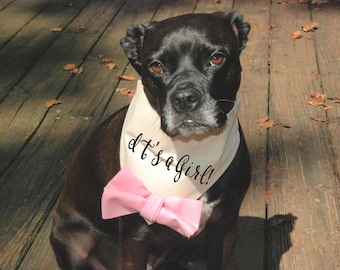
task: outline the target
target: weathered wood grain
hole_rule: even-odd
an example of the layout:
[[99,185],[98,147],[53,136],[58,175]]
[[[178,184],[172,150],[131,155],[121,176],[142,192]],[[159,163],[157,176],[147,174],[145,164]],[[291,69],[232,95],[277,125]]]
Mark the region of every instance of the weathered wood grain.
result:
[[37,16],[41,13],[41,11],[47,7],[50,3],[43,0],[37,1],[36,0],[32,6],[32,2],[27,1],[23,0],[3,0],[0,4],[0,25],[1,29],[0,36],[0,50],[12,39],[28,24]]
[[[2,94],[0,112],[1,116],[1,126],[5,128],[0,130],[0,142],[2,146],[0,158],[0,174],[4,171],[29,140],[41,123],[44,116],[48,110],[44,105],[44,101],[56,98],[70,79],[70,75],[63,71],[63,63],[59,62],[64,55],[65,59],[71,58],[67,55],[73,55],[75,51],[82,51],[75,47],[72,54],[72,49],[67,49],[67,44],[60,44],[63,39],[57,40],[56,45],[51,44],[59,37],[60,33],[51,33],[50,28],[57,25],[66,26],[72,22],[83,6],[83,1],[77,4],[77,8],[69,8],[58,2],[52,4],[16,35],[7,46],[0,51],[1,65],[0,69],[1,77],[1,92]],[[55,14],[55,16],[49,16],[50,13]],[[6,94],[11,90],[10,95]],[[74,42],[71,38],[70,42]]]
[[335,200],[337,179],[333,172],[332,161],[333,157],[329,147],[324,141],[328,136],[327,126],[311,121],[310,116],[315,109],[305,104],[308,94],[321,91],[320,86],[320,77],[318,73],[315,45],[315,37],[313,33],[304,33],[302,39],[289,39],[288,34],[301,29],[302,24],[310,23],[310,12],[307,5],[291,4],[284,5],[272,5],[272,11],[271,16],[273,24],[277,24],[281,27],[273,29],[270,51],[271,62],[270,67],[270,89],[269,112],[270,117],[278,123],[286,123],[292,128],[273,127],[269,129],[269,165],[272,169],[268,176],[268,187],[271,193],[268,208],[268,217],[273,218],[269,224],[268,269],[336,269],[337,265],[333,250],[335,229],[339,223],[336,219],[338,206]]
[[269,36],[268,29],[270,9],[270,2],[261,0],[259,1],[237,1],[234,6],[234,10],[240,11],[244,16],[244,20],[251,24],[251,29],[247,46],[241,54],[242,74],[242,78],[239,95],[242,99],[239,118],[244,131],[251,158],[252,170],[252,181],[249,189],[241,208],[240,217],[240,231],[237,239],[231,264],[232,269],[265,269],[263,260],[266,251],[265,232],[266,207],[263,194],[264,194],[266,182],[266,168],[267,132],[265,128],[260,128],[256,122],[257,119],[267,115],[268,111],[268,58]]

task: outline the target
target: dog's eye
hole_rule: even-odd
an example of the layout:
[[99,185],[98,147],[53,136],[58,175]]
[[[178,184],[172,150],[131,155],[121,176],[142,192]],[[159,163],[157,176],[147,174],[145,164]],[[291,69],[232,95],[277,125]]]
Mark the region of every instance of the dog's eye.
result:
[[223,63],[224,59],[224,55],[220,54],[214,54],[212,56],[211,55],[210,64],[214,66],[221,65]]
[[164,72],[164,69],[161,63],[159,62],[154,62],[150,64],[149,67],[153,72],[158,73],[159,73],[159,74]]

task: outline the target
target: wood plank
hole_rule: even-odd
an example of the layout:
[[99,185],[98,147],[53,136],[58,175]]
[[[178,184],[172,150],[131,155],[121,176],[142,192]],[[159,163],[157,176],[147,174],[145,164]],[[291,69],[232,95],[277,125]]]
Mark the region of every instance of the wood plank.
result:
[[239,95],[242,99],[239,118],[243,129],[248,146],[251,158],[252,170],[252,182],[241,207],[240,216],[240,231],[233,252],[231,264],[231,269],[240,269],[244,270],[259,269],[265,269],[263,264],[266,250],[265,236],[266,208],[263,194],[264,194],[266,182],[266,169],[267,133],[265,128],[260,128],[256,122],[256,120],[268,114],[268,56],[269,38],[268,27],[270,15],[270,5],[269,1],[259,0],[257,1],[236,1],[234,5],[234,10],[240,11],[244,16],[244,20],[250,23],[252,28],[248,36],[249,40],[247,46],[241,54],[241,63],[243,68],[241,86],[240,85]]
[[332,161],[332,152],[330,148],[324,141],[328,139],[327,126],[313,122],[309,117],[315,109],[303,103],[309,93],[320,92],[320,86],[315,49],[315,39],[313,33],[304,33],[304,37],[296,40],[287,38],[289,34],[300,29],[302,25],[310,22],[310,12],[307,5],[301,5],[293,3],[282,5],[272,3],[271,24],[277,24],[281,27],[273,29],[270,53],[271,60],[270,69],[270,117],[278,123],[287,123],[292,127],[288,129],[277,126],[269,129],[269,165],[272,169],[268,176],[268,188],[271,192],[268,208],[268,225],[269,233],[268,264],[267,269],[334,269],[338,268],[334,251],[328,247],[335,245],[334,235],[338,233],[334,228],[338,228],[337,212],[338,206],[335,200],[337,189],[336,183],[337,179],[333,172]]
[[[330,98],[340,96],[340,53],[339,46],[340,38],[337,34],[340,30],[340,3],[336,2],[332,2],[322,7],[321,11],[312,11],[312,19],[319,23],[319,29],[315,31],[316,43],[316,49],[318,57],[318,67],[321,78],[321,91]],[[329,134],[328,140],[322,141],[330,147],[332,152],[331,156],[332,160],[333,172],[335,176],[335,184],[333,186],[327,186],[325,182],[319,188],[322,193],[331,188],[334,188],[333,193],[335,197],[326,197],[329,201],[321,202],[329,205],[329,215],[332,220],[329,235],[332,241],[327,242],[327,251],[322,260],[332,260],[336,269],[340,268],[340,235],[339,231],[340,223],[340,160],[340,103],[332,104],[332,109],[327,111],[327,115],[329,122],[320,125],[327,125]],[[327,100],[327,103],[331,103],[333,100]],[[319,111],[319,117],[324,117]]]
[[[326,94],[328,98],[340,97],[340,51],[337,46],[340,42],[340,36],[336,34],[340,31],[340,3],[333,2],[326,5],[323,5],[321,10],[312,12],[313,21],[319,22],[319,29],[315,31],[316,43],[316,47],[318,55],[318,68],[320,73],[322,90],[324,94]],[[335,153],[335,158],[337,170],[338,172],[340,169],[340,138],[339,134],[340,122],[340,103],[334,104],[334,100],[328,100],[325,102],[329,104],[333,107],[327,111],[328,122],[328,126],[331,137],[331,144]],[[323,112],[317,111],[314,113],[319,113],[316,117],[324,118],[325,116]]]

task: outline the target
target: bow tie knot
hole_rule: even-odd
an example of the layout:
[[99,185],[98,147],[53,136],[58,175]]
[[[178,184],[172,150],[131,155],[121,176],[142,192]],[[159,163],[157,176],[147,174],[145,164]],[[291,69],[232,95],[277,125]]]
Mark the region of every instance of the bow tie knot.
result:
[[109,219],[136,213],[138,213],[149,223],[155,222],[169,227],[187,237],[191,236],[198,230],[203,203],[202,201],[183,198],[163,198],[162,196],[149,192],[140,180],[127,168],[123,168],[109,182],[104,189],[102,197],[102,215],[103,219]]
[[166,200],[162,197],[156,194],[152,194],[152,192],[150,196],[148,199],[145,204],[140,213],[140,215],[149,221],[153,223],[154,222],[156,222],[158,216],[162,208],[165,201]]

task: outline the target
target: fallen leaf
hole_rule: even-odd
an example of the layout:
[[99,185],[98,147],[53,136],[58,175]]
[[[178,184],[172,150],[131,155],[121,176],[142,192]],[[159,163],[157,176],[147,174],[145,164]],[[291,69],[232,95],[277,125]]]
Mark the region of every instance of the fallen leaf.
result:
[[319,98],[311,96],[311,97],[308,98],[308,100],[304,101],[308,104],[314,106],[321,106],[319,105],[323,106],[325,105],[324,101]]
[[84,69],[81,67],[77,68],[72,69],[74,70],[70,70],[70,73],[73,74],[78,74],[82,73]]
[[319,92],[311,94],[310,94],[308,99],[304,102],[306,103],[313,106],[317,107],[318,106],[323,106],[326,108],[323,110],[327,110],[331,108],[331,106],[325,103],[326,98],[326,94],[318,93]]
[[75,69],[76,67],[76,65],[74,64],[67,64],[64,66],[64,70],[67,71],[69,71]]
[[280,26],[276,24],[269,24],[268,27],[269,31],[270,30],[274,28],[278,28]]
[[57,112],[55,113],[60,114],[61,112],[61,110],[59,109],[55,111]]
[[45,106],[48,107],[48,108],[58,104],[62,104],[62,101],[53,99],[51,100],[49,100],[45,101]]
[[264,192],[264,200],[266,205],[270,204],[269,203],[271,192],[272,191],[267,190],[265,191]]
[[313,31],[318,28],[318,23],[316,22],[311,22],[313,23],[304,24],[306,25],[302,26],[302,29],[304,32],[308,32]]
[[281,123],[277,124],[279,125],[283,128],[291,128],[291,126],[287,124]]
[[122,80],[133,81],[137,80],[136,77],[132,76],[123,75],[119,75],[118,78]]
[[328,122],[326,120],[321,118],[315,117],[311,116],[313,117],[310,117],[311,119],[320,123],[324,122]]
[[63,69],[66,71],[68,71],[72,74],[78,74],[82,73],[84,69],[81,67],[77,68],[75,64],[66,64]]
[[111,70],[115,69],[116,68],[116,64],[112,63],[108,63],[107,65],[106,63],[107,68]]
[[82,25],[81,26],[77,26],[77,29],[81,31],[85,30],[86,28],[86,26]]
[[334,101],[332,102],[334,103],[340,103],[340,97],[331,97],[327,99]]
[[121,93],[122,94],[127,96],[131,96],[131,97],[135,95],[136,91],[137,90],[132,90],[125,88],[117,88],[116,91]]
[[267,116],[260,118],[256,121],[260,126],[267,128],[269,128],[275,125],[274,121],[269,119],[269,117]]
[[103,56],[105,57],[103,57],[99,60],[102,60],[100,62],[101,64],[106,63],[113,63],[113,60],[111,58],[107,57]]
[[323,10],[319,7],[316,7],[312,10],[316,11],[320,11]]
[[52,32],[61,32],[62,28],[59,26],[55,27],[54,27],[50,29]]
[[287,36],[290,38],[293,39],[298,39],[304,36],[302,34],[300,31],[296,31],[291,34]]

